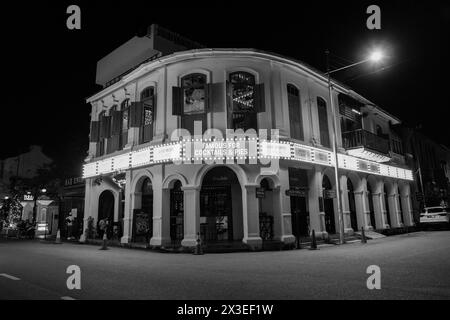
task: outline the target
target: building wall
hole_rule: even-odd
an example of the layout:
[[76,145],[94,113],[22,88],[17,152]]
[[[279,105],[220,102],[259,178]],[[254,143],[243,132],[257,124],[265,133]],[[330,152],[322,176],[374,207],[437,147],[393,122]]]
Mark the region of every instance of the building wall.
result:
[[[328,97],[326,78],[300,65],[268,55],[255,52],[229,51],[225,50],[216,52],[204,50],[181,53],[142,66],[118,83],[90,98],[92,106],[92,121],[98,120],[100,112],[105,111],[124,100],[138,101],[142,90],[149,86],[154,86],[157,94],[156,128],[153,141],[144,145],[139,145],[139,128],[131,128],[128,132],[128,143],[123,150],[101,157],[105,158],[157,144],[170,141],[171,133],[180,127],[180,117],[172,114],[173,99],[172,88],[180,86],[180,78],[191,73],[201,73],[206,75],[208,83],[220,84],[224,87],[214,98],[213,111],[207,114],[207,128],[227,129],[227,117],[225,84],[232,72],[243,71],[253,74],[257,84],[264,83],[265,111],[257,114],[258,129],[279,129],[281,139],[290,139],[289,107],[287,101],[287,84],[294,84],[300,91],[304,141],[295,142],[329,151],[328,147],[323,147],[320,134],[317,98],[323,98],[327,103],[327,117],[330,139],[333,126],[332,112]],[[169,230],[170,192],[176,179],[181,182],[184,195],[184,237],[181,245],[188,247],[195,246],[199,230],[200,192],[204,175],[216,165],[196,164],[156,164],[151,166],[127,169],[125,189],[121,189],[113,180],[114,175],[104,175],[101,179],[90,177],[86,179],[86,219],[90,216],[97,219],[99,205],[98,200],[101,193],[108,190],[114,194],[115,219],[119,219],[120,193],[124,193],[123,244],[132,241],[132,212],[141,205],[141,196],[138,191],[144,177],[150,178],[153,186],[153,236],[149,244],[156,246],[165,245],[170,242]],[[226,164],[237,175],[241,189],[241,203],[232,203],[242,207],[242,242],[257,248],[262,244],[259,227],[259,207],[256,191],[264,177],[268,178],[273,186],[272,191],[275,239],[288,244],[293,243],[291,200],[286,194],[289,189],[289,167],[303,168],[308,171],[307,209],[309,213],[309,231],[314,230],[318,236],[327,237],[327,213],[321,203],[323,196],[323,179],[325,175],[334,180],[333,171],[329,166],[280,160],[277,168],[254,165]],[[345,230],[348,234],[362,228],[369,230],[412,226],[409,183],[400,180],[341,169],[340,174]],[[363,128],[373,132],[375,122],[383,126],[383,131],[389,134],[391,117],[380,114],[369,113],[364,120]],[[337,101],[337,93],[346,93],[366,104],[366,100],[347,89],[336,84],[333,100]],[[87,162],[96,160],[96,143],[91,143]],[[368,197],[372,197],[374,205],[375,225],[371,223]],[[351,180],[354,187],[354,206],[348,195],[347,180]],[[337,199],[333,198],[334,224],[338,225]],[[340,133],[336,141],[340,151],[344,152]],[[368,180],[372,185],[372,194],[368,193],[367,186]],[[337,131],[340,132],[340,122],[337,118]],[[356,226],[351,223],[356,215]]]

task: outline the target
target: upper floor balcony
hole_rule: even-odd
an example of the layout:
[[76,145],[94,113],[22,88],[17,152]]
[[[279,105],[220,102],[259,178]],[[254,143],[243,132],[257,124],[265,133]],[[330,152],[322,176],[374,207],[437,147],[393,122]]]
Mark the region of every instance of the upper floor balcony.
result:
[[372,133],[362,129],[346,132],[342,133],[343,146],[349,154],[354,156],[359,157],[378,162],[386,162],[390,160],[389,152],[390,148],[388,139]]

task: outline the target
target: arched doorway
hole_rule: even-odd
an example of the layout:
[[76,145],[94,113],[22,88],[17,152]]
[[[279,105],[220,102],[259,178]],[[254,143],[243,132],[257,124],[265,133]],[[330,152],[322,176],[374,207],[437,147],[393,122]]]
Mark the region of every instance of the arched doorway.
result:
[[180,181],[176,180],[173,185],[173,187],[170,191],[170,235],[171,241],[173,245],[180,245],[184,237],[184,193],[182,189],[182,185]]
[[142,182],[140,186],[141,204],[141,209],[135,209],[133,214],[133,242],[140,242],[149,243],[153,233],[153,192],[151,179],[147,177]]
[[347,178],[347,186],[348,194],[349,206],[350,216],[351,226],[354,231],[358,230],[357,216],[356,207],[355,196],[355,192],[353,184],[350,178]]
[[258,198],[259,212],[260,236],[263,241],[273,240],[274,234],[274,210],[273,206],[274,204],[273,189],[270,182],[266,177],[260,182],[260,187],[257,191],[256,195]]
[[107,219],[108,223],[107,233],[107,237],[111,240],[113,233],[114,211],[114,201],[115,203],[114,194],[110,191],[105,189],[100,195],[99,200],[98,213],[97,228],[99,237],[102,238],[104,233],[99,227],[99,222],[104,219]]
[[239,240],[243,238],[242,217],[242,191],[236,174],[230,169],[223,166],[213,168],[207,172],[203,179],[202,186],[200,193],[200,231],[203,241],[208,242],[215,242]]
[[324,204],[325,220],[325,228],[327,233],[331,234],[335,234],[336,232],[335,222],[334,207],[334,198],[328,195],[331,193],[332,189],[332,185],[330,180],[328,176],[324,175],[322,185],[324,195],[323,200]]
[[368,200],[369,210],[371,225],[374,228],[372,229],[376,229],[376,225],[375,212],[373,200],[373,194],[371,185],[368,181],[367,183],[367,194]]

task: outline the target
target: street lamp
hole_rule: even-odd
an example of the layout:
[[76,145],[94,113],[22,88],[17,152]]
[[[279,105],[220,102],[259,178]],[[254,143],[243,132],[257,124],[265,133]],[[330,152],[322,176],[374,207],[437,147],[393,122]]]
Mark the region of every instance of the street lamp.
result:
[[333,99],[331,78],[331,74],[343,70],[368,62],[378,62],[382,60],[384,56],[382,51],[378,50],[374,51],[367,59],[354,63],[350,65],[333,70],[330,69],[329,57],[330,53],[328,49],[326,52],[326,57],[328,85],[329,97],[333,119],[333,133],[332,137],[333,143],[333,151],[335,163],[334,169],[336,185],[336,191],[337,205],[339,225],[339,244],[345,244],[344,233],[344,220],[341,202],[341,191],[338,170],[338,164],[337,141],[337,119]]

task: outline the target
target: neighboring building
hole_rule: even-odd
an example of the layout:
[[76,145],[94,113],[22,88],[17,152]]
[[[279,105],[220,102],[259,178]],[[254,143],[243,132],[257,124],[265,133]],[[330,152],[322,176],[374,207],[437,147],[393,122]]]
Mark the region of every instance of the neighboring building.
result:
[[[255,249],[261,248],[263,241],[278,241],[288,245],[295,241],[295,237],[308,236],[312,230],[321,237],[339,232],[332,154],[332,114],[328,97],[327,79],[324,74],[300,62],[274,54],[251,49],[198,49],[164,55],[155,60],[144,63],[88,99],[92,106],[89,153],[83,170],[86,182],[85,225],[91,216],[97,225],[99,220],[106,219],[120,228],[121,243],[148,242],[153,246],[180,245],[184,247],[195,247],[199,233],[205,242],[242,242]],[[357,230],[397,228],[413,225],[410,186],[413,181],[412,171],[406,167],[400,141],[390,126],[401,122],[349,88],[334,81],[334,99],[336,106],[341,190],[343,202],[345,232],[350,234]],[[174,130],[185,129],[194,134],[194,121],[201,121],[200,134],[180,140],[174,139]],[[225,135],[227,129],[259,130],[257,136],[231,138]],[[214,137],[201,135],[206,129],[216,129]],[[272,133],[271,129],[279,129],[279,139]],[[269,130],[269,140],[263,129]]]
[[0,194],[1,198],[7,195],[11,184],[11,178],[18,177],[24,179],[31,179],[37,177],[40,169],[42,169],[51,164],[52,164],[53,160],[44,154],[41,146],[34,145],[30,147],[29,151],[0,161]]
[[59,227],[61,231],[61,236],[65,238],[71,237],[75,238],[79,238],[83,232],[83,225],[85,198],[85,182],[83,178],[79,177],[73,177],[65,180],[64,185],[62,189],[60,209],[61,217]]
[[450,193],[450,151],[447,147],[437,143],[416,130],[403,126],[395,126],[394,130],[398,132],[402,139],[405,151],[408,166],[413,169],[415,181],[413,192],[414,218],[417,223],[420,218],[420,213],[425,206],[430,207],[443,205],[448,206],[450,201],[449,197]]

